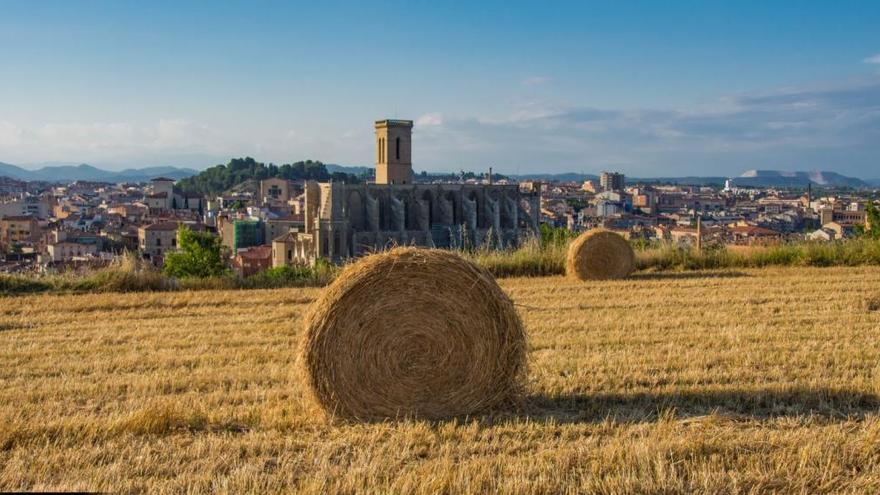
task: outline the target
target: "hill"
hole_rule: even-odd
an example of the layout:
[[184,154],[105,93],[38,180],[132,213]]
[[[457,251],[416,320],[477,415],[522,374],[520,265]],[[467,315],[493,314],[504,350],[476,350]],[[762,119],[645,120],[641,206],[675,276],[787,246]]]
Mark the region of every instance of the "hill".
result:
[[178,182],[177,186],[183,191],[192,192],[208,195],[217,195],[246,183],[252,184],[267,178],[276,177],[293,180],[299,180],[304,179],[322,181],[334,180],[355,183],[361,181],[357,176],[343,172],[330,172],[324,164],[318,161],[307,160],[279,166],[271,163],[267,164],[257,161],[250,157],[232,159],[226,164],[222,164],[211,167],[191,177],[186,178]]
[[733,179],[734,183],[739,186],[768,187],[805,187],[810,184],[818,186],[863,188],[869,185],[861,179],[849,177],[833,172],[822,171],[800,172],[792,172],[773,170],[750,170],[745,172],[739,177]]
[[739,271],[640,274],[623,281],[580,283],[561,277],[506,279],[499,281],[517,305],[530,337],[530,373],[523,404],[488,415],[433,422],[403,420],[368,424],[322,424],[302,404],[303,387],[292,372],[302,316],[318,293],[317,289],[262,290],[245,295],[240,291],[26,296],[3,299],[0,311],[0,383],[0,490],[84,490],[115,492],[277,492],[324,493],[386,492],[445,493],[876,493],[880,488],[880,406],[875,377],[880,355],[876,340],[880,311],[866,310],[865,297],[878,291],[879,267],[750,269]]
[[163,176],[175,179],[181,179],[199,173],[193,169],[170,167],[150,167],[138,169],[127,169],[120,171],[110,171],[97,168],[87,164],[47,166],[34,170],[25,169],[18,166],[0,162],[0,176],[5,176],[20,180],[31,181],[64,182],[70,182],[78,180],[106,182],[145,182],[158,176]]

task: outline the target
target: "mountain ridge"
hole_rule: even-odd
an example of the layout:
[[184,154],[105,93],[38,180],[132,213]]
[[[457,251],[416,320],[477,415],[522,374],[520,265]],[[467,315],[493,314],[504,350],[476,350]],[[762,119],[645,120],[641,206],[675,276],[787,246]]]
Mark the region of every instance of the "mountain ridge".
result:
[[166,166],[159,166],[139,168],[130,168],[119,171],[109,171],[86,164],[72,165],[44,166],[38,169],[32,170],[26,169],[16,165],[0,162],[0,176],[4,176],[19,180],[30,181],[65,182],[80,180],[103,182],[146,182],[155,177],[164,176],[177,180],[197,174],[198,171],[191,169]]
[[[709,176],[626,177],[628,183],[674,183],[690,185],[714,185],[723,184],[728,178],[737,186],[766,187],[804,187],[808,185],[819,186],[864,188],[880,186],[880,179],[861,179],[827,171],[789,171],[770,169],[753,169],[744,171],[739,177]],[[146,182],[155,177],[164,176],[177,180],[199,174],[198,170],[169,166],[159,166],[139,168],[129,168],[118,171],[109,171],[86,164],[72,165],[52,165],[33,170],[26,169],[16,165],[0,162],[0,175],[19,180],[32,181],[63,182],[82,180],[109,182]],[[541,180],[573,182],[589,180],[598,180],[598,175],[581,173],[557,173],[511,174],[507,176],[517,180]],[[337,164],[326,164],[328,172],[342,172],[360,175],[370,171],[373,167],[365,166],[349,166]],[[440,173],[428,173],[434,175]]]

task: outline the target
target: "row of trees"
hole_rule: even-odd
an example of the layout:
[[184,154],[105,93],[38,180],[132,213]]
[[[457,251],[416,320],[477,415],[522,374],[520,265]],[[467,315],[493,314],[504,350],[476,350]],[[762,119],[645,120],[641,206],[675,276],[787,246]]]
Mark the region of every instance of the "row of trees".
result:
[[210,195],[216,195],[228,190],[234,186],[250,180],[262,180],[275,177],[293,180],[340,181],[355,183],[360,180],[357,176],[340,172],[329,172],[323,162],[308,160],[279,166],[271,163],[265,164],[250,157],[232,159],[226,165],[222,164],[211,167],[194,176],[180,180],[177,185],[182,191]]

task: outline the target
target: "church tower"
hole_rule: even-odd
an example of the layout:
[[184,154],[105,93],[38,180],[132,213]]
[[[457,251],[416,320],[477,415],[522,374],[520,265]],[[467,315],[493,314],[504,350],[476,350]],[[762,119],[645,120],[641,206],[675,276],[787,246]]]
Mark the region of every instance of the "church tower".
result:
[[411,146],[413,121],[407,120],[383,120],[375,122],[376,146],[376,184],[410,184],[412,180],[412,169]]

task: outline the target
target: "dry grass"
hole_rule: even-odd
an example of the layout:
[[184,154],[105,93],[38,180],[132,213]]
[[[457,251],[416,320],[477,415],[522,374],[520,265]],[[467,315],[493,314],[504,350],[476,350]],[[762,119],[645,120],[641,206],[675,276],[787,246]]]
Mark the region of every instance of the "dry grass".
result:
[[333,426],[315,421],[303,404],[303,388],[293,374],[294,349],[303,312],[319,292],[315,289],[78,295],[32,295],[0,301],[0,490],[95,490],[133,492],[359,492],[640,493],[835,492],[880,492],[880,311],[866,311],[865,300],[877,291],[880,267],[750,269],[737,272],[635,274],[627,280],[585,284],[560,277],[500,281],[518,306],[530,336],[528,398],[522,410],[442,422],[411,421]]

